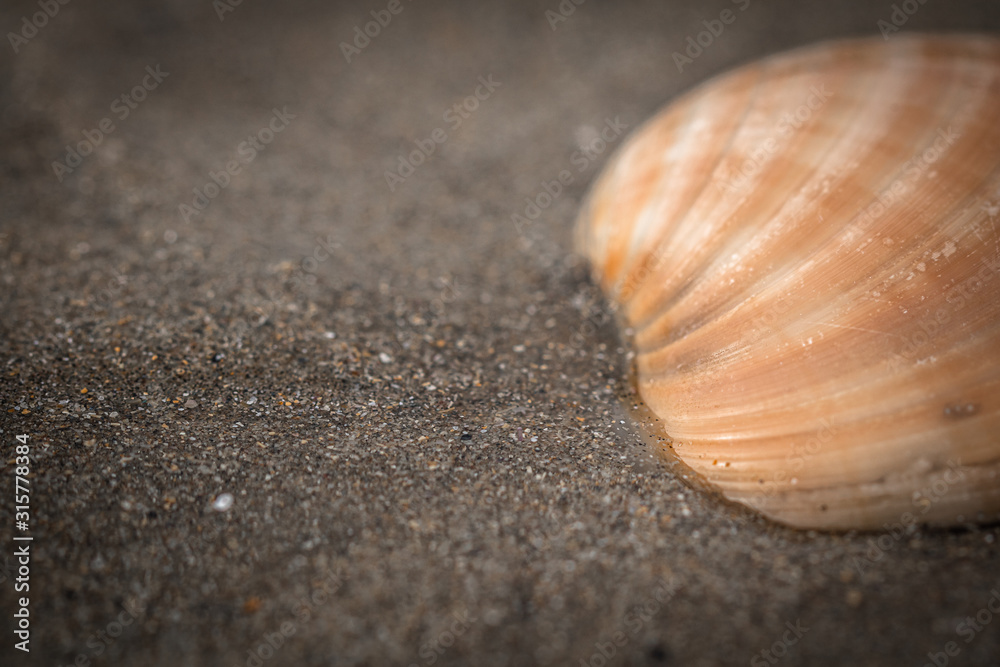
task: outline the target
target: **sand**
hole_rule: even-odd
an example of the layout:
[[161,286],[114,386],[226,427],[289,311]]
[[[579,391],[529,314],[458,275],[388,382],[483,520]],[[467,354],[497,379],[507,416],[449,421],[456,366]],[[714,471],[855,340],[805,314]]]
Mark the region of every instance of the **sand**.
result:
[[[193,2],[70,4],[0,56],[0,344],[4,509],[14,504],[17,434],[29,435],[30,523],[21,531],[5,511],[0,660],[4,665],[772,665],[919,665],[1000,663],[1000,632],[988,605],[1000,587],[997,527],[827,535],[782,528],[683,484],[622,422],[627,356],[602,297],[572,249],[572,222],[587,187],[624,136],[671,98],[725,69],[769,53],[831,37],[874,34],[893,16],[891,2],[596,3],[435,3]],[[901,30],[1000,30],[1000,5],[984,2],[922,4]],[[736,19],[679,72],[674,56],[726,8]],[[0,8],[0,27],[15,32],[40,7],[22,0]],[[15,612],[29,595],[30,654],[15,650]],[[15,592],[16,549],[30,543],[29,592]],[[583,151],[604,128],[610,138],[603,150]],[[382,20],[367,43],[354,29]],[[511,216],[533,214],[531,224],[516,226]]]

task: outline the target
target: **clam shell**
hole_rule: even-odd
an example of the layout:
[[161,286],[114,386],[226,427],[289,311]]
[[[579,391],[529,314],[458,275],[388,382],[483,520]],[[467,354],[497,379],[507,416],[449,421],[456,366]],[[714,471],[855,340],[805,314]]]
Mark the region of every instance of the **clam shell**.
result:
[[712,80],[683,96],[641,127],[613,157],[588,196],[577,226],[578,244],[624,324],[633,328],[639,391],[679,459],[728,497],[792,527],[872,529],[907,523],[951,524],[996,521],[1000,512],[1000,41],[982,36],[901,37],[822,44],[759,61]]

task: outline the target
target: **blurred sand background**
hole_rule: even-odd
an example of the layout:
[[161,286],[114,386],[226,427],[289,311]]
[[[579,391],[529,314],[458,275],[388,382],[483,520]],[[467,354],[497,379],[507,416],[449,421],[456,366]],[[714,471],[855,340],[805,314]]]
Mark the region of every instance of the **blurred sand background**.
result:
[[[64,4],[32,38],[0,48],[0,436],[3,498],[0,662],[6,665],[517,665],[920,665],[955,641],[949,665],[1000,665],[1000,619],[967,637],[957,625],[985,607],[1000,582],[997,527],[890,535],[798,533],[759,519],[742,520],[734,507],[682,485],[621,425],[625,351],[571,242],[572,221],[588,185],[622,137],[600,153],[580,153],[611,121],[634,128],[671,98],[721,71],[769,53],[827,38],[878,34],[895,9],[889,2],[585,2],[554,21],[560,2],[401,2],[387,24],[348,60],[341,45],[390,3],[249,2],[219,9],[224,0],[84,3]],[[14,436],[31,435],[31,654],[15,651],[13,525]],[[1000,4],[927,0],[901,30],[998,32]],[[520,232],[510,220],[565,169],[574,176],[532,225]],[[727,8],[737,17],[680,73],[672,57]],[[430,137],[435,151],[391,189],[385,174]],[[60,179],[52,168],[86,132],[101,143]],[[2,32],[18,32],[39,4],[17,0],[0,7]],[[224,184],[202,210],[192,210],[214,174]],[[267,141],[249,162],[248,136]],[[219,175],[235,160],[239,173]]]

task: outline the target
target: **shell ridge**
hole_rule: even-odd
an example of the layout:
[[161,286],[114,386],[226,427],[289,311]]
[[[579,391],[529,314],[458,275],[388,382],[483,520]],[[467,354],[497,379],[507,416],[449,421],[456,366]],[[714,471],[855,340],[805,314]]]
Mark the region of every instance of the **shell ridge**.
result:
[[[699,189],[690,199],[689,204],[685,210],[674,218],[673,224],[678,226],[690,213],[691,209],[712,182],[712,175],[717,165],[740,132],[753,107],[754,100],[759,93],[759,83],[763,76],[763,71],[755,69],[756,80],[753,86],[749,104],[745,108],[739,120],[733,127],[721,148],[716,159],[713,163],[713,168],[708,171]],[[644,256],[637,262],[633,261],[632,264],[637,264],[640,271],[648,266],[649,262],[655,258],[655,262],[659,263],[664,255],[658,246]],[[635,294],[636,288],[632,288],[631,293]],[[623,305],[627,309],[627,300]],[[636,273],[630,273],[626,278]]]
[[[650,342],[644,345],[643,340],[657,324],[657,320],[662,320],[669,316],[669,310],[687,297],[690,286],[694,284],[696,279],[705,275],[713,265],[727,262],[726,258],[738,252],[738,245],[747,245],[747,237],[759,245],[779,237],[787,221],[801,216],[789,215],[784,217],[781,213],[787,209],[797,211],[796,204],[790,198],[775,204],[776,212],[768,217],[772,220],[760,229],[752,229],[741,236],[738,232],[733,234],[731,242],[725,244],[714,254],[705,256],[701,264],[691,270],[692,278],[688,281],[669,298],[663,300],[659,311],[652,311],[642,320],[631,322],[631,326],[637,331],[636,340],[639,351],[646,352],[655,350],[661,343]],[[737,309],[761,293],[767,291],[776,285],[797,279],[798,273],[791,264],[795,260],[790,258],[787,272],[779,276],[772,272],[768,277],[759,277],[753,282],[746,283],[743,288],[744,299],[729,299],[730,307],[716,315],[723,318],[729,310]],[[827,149],[821,155],[819,164],[804,174],[795,189],[797,195],[811,190],[818,182],[831,177],[831,170],[827,169],[824,160],[829,157],[840,158],[836,149],[837,139],[826,142]],[[672,329],[671,337],[675,339],[690,332],[688,328]],[[825,244],[820,244],[813,251],[814,255],[826,251]],[[879,86],[880,81],[874,78],[870,81],[870,88]],[[711,325],[712,320],[703,320],[699,326]],[[837,233],[834,229],[828,236],[835,237]],[[763,279],[771,282],[762,283]]]
[[[772,57],[736,71],[753,73],[736,83],[730,74],[704,84],[702,101],[718,107],[674,106],[668,132],[637,133],[632,142],[655,141],[636,153],[644,161],[612,160],[580,220],[597,273],[633,331],[638,392],[651,414],[652,443],[670,442],[680,462],[726,496],[783,523],[812,528],[876,528],[908,511],[930,524],[1000,519],[1000,238],[995,220],[1000,210],[1000,130],[993,116],[1000,105],[1000,40],[993,38],[902,36],[890,42],[874,39],[830,43]],[[796,134],[779,138],[776,154],[765,154],[758,147],[781,128],[773,124],[823,82],[837,95],[799,116]],[[915,512],[913,501],[930,486],[944,484],[946,491]],[[714,188],[731,176],[736,188]],[[723,116],[740,100],[739,116]],[[641,183],[629,179],[641,167]],[[760,164],[743,166],[752,155]]]

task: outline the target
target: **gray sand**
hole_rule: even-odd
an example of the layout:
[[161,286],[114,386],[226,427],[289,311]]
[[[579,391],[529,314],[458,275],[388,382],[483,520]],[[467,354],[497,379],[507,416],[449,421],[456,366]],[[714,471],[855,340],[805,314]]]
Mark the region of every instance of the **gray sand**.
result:
[[[155,2],[69,3],[15,53],[8,40],[0,60],[0,234],[3,508],[12,506],[17,433],[30,435],[30,530],[19,531],[4,511],[1,664],[182,665],[920,665],[934,658],[955,665],[1000,664],[1000,622],[965,626],[1000,588],[997,527],[887,534],[819,534],[782,528],[691,488],[656,460],[622,422],[626,353],[582,261],[571,254],[572,221],[587,187],[621,137],[600,155],[578,153],[609,120],[634,128],[673,96],[732,66],[779,50],[835,36],[874,35],[893,10],[890,2],[584,3],[553,29],[545,15],[560,3],[409,3],[348,63],[340,44],[391,3],[378,1],[347,9],[319,2],[241,3],[220,20],[211,1]],[[929,0],[902,30],[1000,30],[1000,4]],[[30,655],[14,650],[17,566],[12,535],[30,535]],[[728,7],[738,18],[680,73],[671,55]],[[510,220],[565,169],[573,176],[533,224],[519,231]],[[96,151],[58,179],[52,167],[85,132],[101,139]],[[419,142],[435,151],[391,190],[385,178]],[[0,29],[16,31],[39,5],[18,0],[0,8]],[[226,187],[197,203],[213,173]],[[471,113],[452,110],[479,89]],[[247,136],[270,142],[254,154]],[[232,160],[240,172],[220,176]]]

